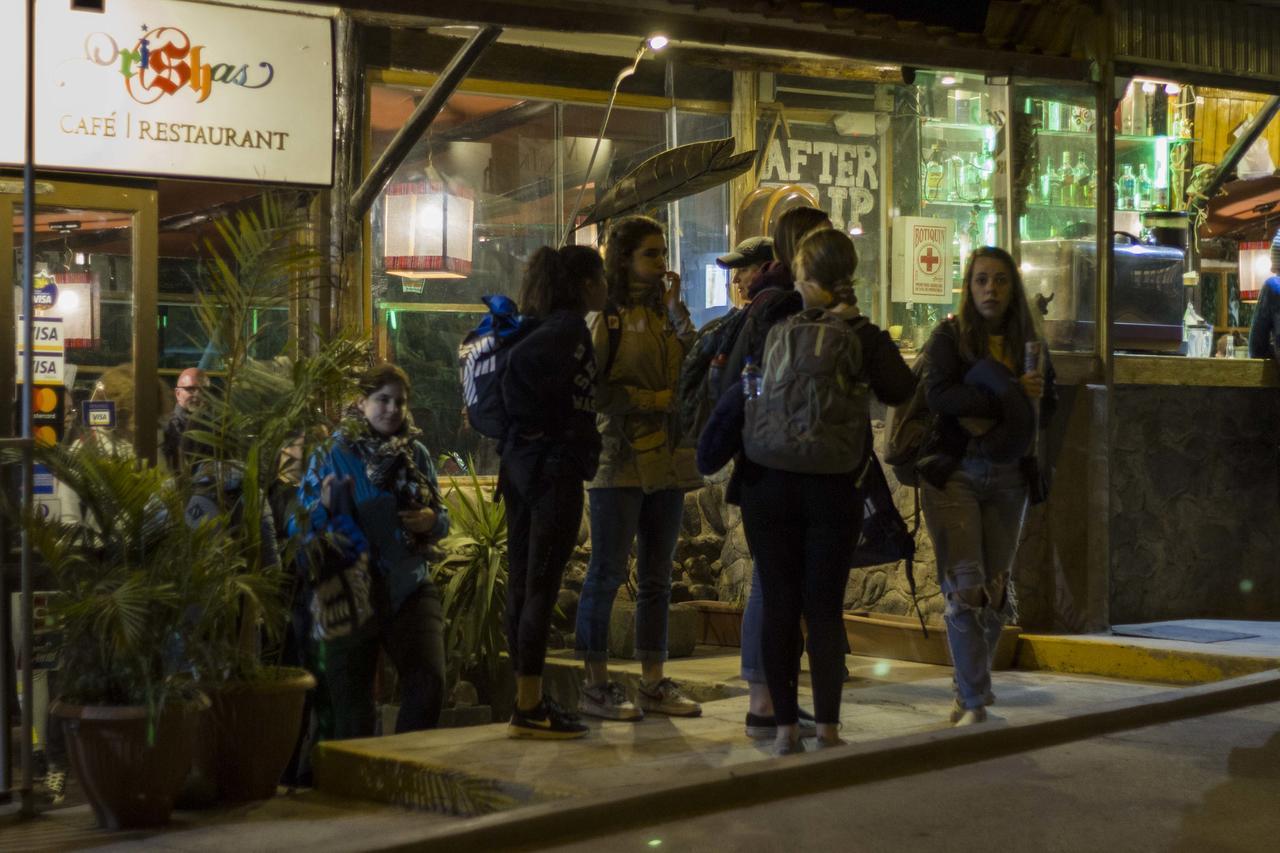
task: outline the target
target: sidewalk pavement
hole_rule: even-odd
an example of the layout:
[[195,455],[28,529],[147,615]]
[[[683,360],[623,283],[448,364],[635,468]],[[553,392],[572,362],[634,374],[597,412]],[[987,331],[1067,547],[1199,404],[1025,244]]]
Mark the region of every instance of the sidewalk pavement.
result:
[[[1154,723],[1280,699],[1280,672],[1266,672],[1198,686],[1168,686],[1187,683],[1188,661],[1210,676],[1280,667],[1280,624],[1211,622],[1201,625],[1264,634],[1258,641],[1201,644],[1114,637],[1029,637],[1019,650],[1026,662],[1042,669],[996,672],[991,723],[966,729],[950,729],[951,685],[948,667],[849,656],[842,714],[847,747],[780,759],[771,758],[768,745],[745,739],[746,688],[737,675],[737,649],[702,647],[693,658],[669,661],[668,673],[704,702],[702,717],[686,719],[653,716],[639,723],[591,722],[591,735],[580,741],[539,742],[508,740],[502,724],[324,744],[316,756],[319,793],[284,797],[256,806],[211,813],[180,813],[169,830],[128,837],[130,846],[159,849],[266,849],[302,843],[315,850],[390,849],[498,849],[511,844],[616,829],[644,814],[695,815],[790,795],[951,766]],[[92,815],[84,808],[48,814],[36,823],[74,829],[81,834],[49,849],[99,845],[126,838],[90,830]],[[1138,660],[1147,682],[1051,671],[1066,646],[1075,671],[1092,671]],[[577,682],[580,665],[561,654],[549,660],[548,679],[561,684]],[[614,677],[637,678],[639,664],[614,661]],[[802,678],[802,704],[812,707],[806,678]],[[0,849],[11,846],[0,823]],[[437,811],[405,811],[397,805]],[[446,817],[439,810],[473,818]]]

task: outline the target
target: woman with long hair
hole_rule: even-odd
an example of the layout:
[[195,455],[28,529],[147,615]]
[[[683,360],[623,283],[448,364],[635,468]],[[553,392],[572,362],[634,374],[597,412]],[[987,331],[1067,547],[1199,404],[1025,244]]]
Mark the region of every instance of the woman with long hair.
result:
[[935,546],[940,584],[946,597],[945,623],[953,660],[956,698],[950,720],[959,726],[985,721],[985,707],[995,701],[991,686],[991,665],[1003,625],[1014,615],[1015,603],[1010,574],[1028,501],[1028,482],[1021,462],[1034,441],[1037,421],[1048,421],[1054,405],[1053,373],[1030,311],[1017,265],[1005,250],[988,246],[973,251],[965,267],[963,300],[956,318],[941,323],[926,345],[923,379],[929,408],[939,416],[937,431],[927,442],[918,466],[925,522]]
[[603,262],[596,249],[569,245],[558,250],[544,245],[528,261],[519,298],[521,313],[536,325],[511,354],[501,389],[510,427],[501,449],[500,483],[507,510],[509,553],[506,623],[509,651],[516,682],[516,703],[508,728],[508,736],[541,739],[564,739],[584,736],[588,729],[576,717],[543,694],[542,681],[550,619],[555,606],[565,565],[577,541],[583,509],[583,481],[595,476],[600,448],[595,412],[596,363],[590,333],[583,318],[589,311],[602,311],[607,297]]
[[[762,657],[775,723],[775,753],[788,754],[801,750],[797,694],[801,649],[800,619],[803,614],[807,629],[818,746],[839,745],[840,708],[846,644],[842,616],[843,598],[853,551],[861,525],[863,502],[857,486],[858,473],[871,450],[871,428],[864,401],[861,414],[826,424],[830,434],[842,433],[850,448],[862,442],[862,456],[843,469],[812,473],[767,466],[751,458],[751,444],[739,459],[744,529],[755,563],[763,601]],[[830,228],[811,232],[798,246],[793,263],[795,286],[807,309],[824,309],[849,324],[860,358],[839,363],[840,388],[848,389],[849,399],[832,407],[848,416],[859,408],[852,390],[864,386],[890,406],[907,400],[916,382],[889,335],[861,317],[852,283],[858,256],[848,235]],[[767,386],[782,368],[769,364],[767,351],[764,372]],[[827,350],[839,351],[833,342]]]
[[[299,502],[309,515],[309,537],[333,529],[350,541],[363,541],[370,556],[370,584],[365,597],[344,612],[351,621],[341,634],[323,641],[324,679],[333,713],[332,738],[371,737],[375,728],[374,688],[379,648],[384,649],[400,676],[401,703],[396,725],[397,733],[436,727],[443,704],[445,675],[444,624],[441,598],[430,578],[428,559],[434,545],[449,532],[449,516],[440,499],[434,465],[407,410],[412,386],[402,368],[384,362],[369,369],[359,381],[360,396],[328,445],[314,453],[299,489]],[[366,603],[372,615],[357,620]]]
[[[795,290],[793,264],[798,246],[809,233],[831,228],[831,221],[826,211],[813,207],[798,207],[787,211],[778,219],[773,232],[774,263],[767,264],[748,286],[751,312],[724,368],[725,381],[737,381],[744,361],[749,354],[758,365],[762,358],[765,338],[772,325],[801,310],[804,301]],[[777,733],[774,709],[765,673],[761,642],[764,616],[761,582],[753,561],[752,584],[744,609],[742,624],[740,676],[748,683],[749,701],[744,730],[749,738],[764,740],[774,738]],[[736,467],[725,496],[729,503],[739,504],[740,480]],[[799,723],[806,736],[814,734],[814,719],[805,709],[799,709]]]
[[[588,484],[592,554],[582,591],[576,621],[576,653],[585,660],[586,678],[580,705],[581,712],[606,719],[637,720],[649,712],[692,717],[702,710],[664,676],[672,564],[684,508],[684,492],[703,483],[695,468],[693,449],[681,446],[674,396],[684,355],[695,334],[688,310],[681,300],[679,275],[667,268],[667,244],[661,224],[649,217],[629,217],[613,223],[606,238],[605,268],[610,304],[606,310],[588,317],[600,371],[596,397],[602,446],[597,474]],[[635,656],[642,663],[642,677],[636,703],[631,701],[622,687],[608,678],[609,623],[617,590],[627,578],[633,542],[636,546]]]

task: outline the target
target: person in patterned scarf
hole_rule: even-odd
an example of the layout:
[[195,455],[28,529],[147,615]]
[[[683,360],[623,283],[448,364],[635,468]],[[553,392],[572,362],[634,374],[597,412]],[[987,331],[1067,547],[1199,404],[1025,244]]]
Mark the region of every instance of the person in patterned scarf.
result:
[[[400,677],[401,703],[395,731],[404,732],[436,727],[444,699],[445,665],[443,608],[439,593],[430,580],[428,561],[435,544],[449,532],[449,517],[439,495],[435,469],[408,412],[409,379],[400,367],[381,363],[367,372],[360,382],[361,396],[337,431],[332,442],[313,456],[299,489],[299,499],[309,515],[311,537],[354,524],[370,545],[369,617],[355,620],[344,635],[320,639],[319,659],[324,662],[322,676],[333,709],[332,738],[370,737],[375,729],[374,683],[379,648],[385,649]],[[354,506],[354,518],[343,518],[342,505]],[[340,491],[350,499],[337,500]]]

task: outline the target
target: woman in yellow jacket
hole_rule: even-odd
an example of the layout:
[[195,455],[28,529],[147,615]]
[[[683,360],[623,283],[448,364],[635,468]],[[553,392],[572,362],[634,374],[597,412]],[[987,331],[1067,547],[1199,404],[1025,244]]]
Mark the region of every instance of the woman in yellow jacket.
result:
[[[638,720],[647,712],[693,717],[702,710],[664,676],[672,563],[683,513],[684,492],[701,485],[692,448],[681,448],[673,397],[684,355],[696,332],[681,298],[679,275],[667,269],[667,245],[661,225],[648,217],[632,217],[616,222],[608,232],[605,258],[610,304],[605,311],[588,316],[598,367],[596,402],[602,445],[597,476],[587,484],[593,552],[581,594],[576,623],[576,652],[587,664],[580,712],[607,719]],[[634,703],[621,686],[608,678],[607,664],[610,615],[618,588],[627,578],[632,543],[637,545],[637,595],[635,621],[635,657],[643,663],[642,682]]]

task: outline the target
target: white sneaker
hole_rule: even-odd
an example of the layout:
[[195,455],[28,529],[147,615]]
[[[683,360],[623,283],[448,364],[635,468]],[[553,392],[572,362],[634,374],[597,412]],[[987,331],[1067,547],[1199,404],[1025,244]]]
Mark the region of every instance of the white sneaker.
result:
[[643,719],[645,713],[627,698],[626,690],[618,683],[611,680],[602,685],[583,684],[579,710],[582,714],[605,719],[625,721],[637,721]]
[[662,678],[656,685],[649,685],[642,681],[638,690],[639,706],[646,712],[652,712],[675,716],[692,717],[701,715],[701,705],[685,696],[671,678]]
[[951,716],[951,720],[955,728],[975,725],[986,722],[988,717],[985,707],[981,707],[966,709],[957,707],[953,709]]

